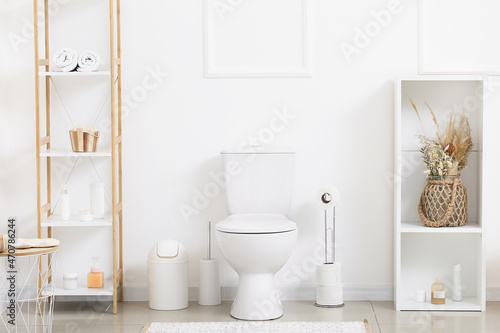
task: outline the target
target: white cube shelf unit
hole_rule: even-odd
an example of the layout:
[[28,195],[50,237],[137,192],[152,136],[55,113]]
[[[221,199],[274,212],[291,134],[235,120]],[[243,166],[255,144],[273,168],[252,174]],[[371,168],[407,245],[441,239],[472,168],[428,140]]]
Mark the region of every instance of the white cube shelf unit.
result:
[[[485,246],[483,238],[484,228],[482,209],[483,185],[483,126],[484,120],[483,76],[434,76],[427,75],[399,78],[395,83],[395,158],[394,181],[395,209],[395,262],[394,299],[396,310],[469,311],[485,311]],[[436,129],[426,103],[432,108],[443,131],[446,127],[446,121],[451,113],[458,115],[464,110],[469,118],[474,142],[474,146],[468,158],[468,167],[461,171],[461,175],[468,194],[468,224],[462,227],[434,228],[424,226],[419,218],[417,210],[419,199],[426,182],[425,168],[420,151],[418,135],[436,138]],[[445,305],[431,305],[430,300],[430,289],[437,276],[441,276],[446,286],[447,297]],[[463,301],[455,302],[451,300],[453,288],[453,269],[455,264],[461,264]],[[426,290],[427,300],[423,302],[415,302],[415,290]],[[412,106],[408,97],[417,105],[421,121]]]

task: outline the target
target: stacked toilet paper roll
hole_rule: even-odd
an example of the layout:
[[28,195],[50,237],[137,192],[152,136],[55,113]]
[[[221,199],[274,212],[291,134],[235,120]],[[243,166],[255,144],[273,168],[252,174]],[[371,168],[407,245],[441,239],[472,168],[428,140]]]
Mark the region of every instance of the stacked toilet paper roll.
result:
[[218,261],[215,259],[200,259],[200,271],[199,294],[199,304],[208,306],[213,305],[217,305],[221,304],[221,292],[219,274],[219,270]]
[[340,307],[344,305],[343,300],[343,286],[341,280],[341,264],[337,262],[338,263],[326,264],[318,264],[316,267],[316,275],[317,291],[316,306],[321,307]]

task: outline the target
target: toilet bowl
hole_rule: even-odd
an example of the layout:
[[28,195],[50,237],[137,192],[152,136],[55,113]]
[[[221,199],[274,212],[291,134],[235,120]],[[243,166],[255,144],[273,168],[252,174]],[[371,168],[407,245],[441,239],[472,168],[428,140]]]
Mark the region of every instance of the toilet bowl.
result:
[[265,214],[239,214],[230,216],[216,225],[216,239],[223,255],[230,265],[239,275],[239,285],[237,294],[231,309],[231,315],[237,319],[252,320],[266,320],[278,318],[283,315],[283,309],[274,285],[274,275],[287,261],[296,242],[298,233],[295,223],[281,215]]
[[[293,152],[278,151],[280,152],[250,153],[222,152],[226,184],[226,200],[230,216],[216,224],[216,240],[223,255],[229,264],[239,275],[238,291],[231,309],[231,314],[234,318],[246,320],[267,320],[279,318],[283,315],[283,308],[274,285],[274,274],[282,268],[287,261],[296,243],[298,232],[296,224],[285,216],[289,209],[293,179]],[[228,173],[232,170],[233,174]]]

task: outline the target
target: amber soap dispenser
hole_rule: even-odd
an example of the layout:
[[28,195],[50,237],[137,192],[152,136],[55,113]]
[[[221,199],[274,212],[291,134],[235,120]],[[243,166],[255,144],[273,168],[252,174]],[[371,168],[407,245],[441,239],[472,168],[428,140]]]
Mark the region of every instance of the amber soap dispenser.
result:
[[89,274],[88,272],[87,279],[87,287],[90,288],[103,288],[104,286],[104,274],[101,269],[99,265],[99,257],[92,257],[93,261],[93,265],[91,266],[91,270]]
[[431,287],[431,304],[445,304],[445,287],[443,283],[442,284],[441,279],[440,277],[436,277],[436,281]]

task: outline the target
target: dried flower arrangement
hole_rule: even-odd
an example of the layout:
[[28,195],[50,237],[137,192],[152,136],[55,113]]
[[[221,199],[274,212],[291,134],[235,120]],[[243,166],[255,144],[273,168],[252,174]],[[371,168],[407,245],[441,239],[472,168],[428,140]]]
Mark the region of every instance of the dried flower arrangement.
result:
[[[420,142],[422,146],[420,150],[423,155],[424,162],[427,167],[426,173],[432,176],[446,176],[457,175],[461,170],[467,166],[467,157],[473,145],[469,121],[466,115],[462,113],[458,120],[451,114],[446,129],[443,135],[440,134],[441,131],[435,115],[430,106],[426,103],[437,129],[436,133],[437,139],[431,139],[423,135],[419,136]],[[422,121],[416,106],[409,96],[408,97],[421,123]]]

